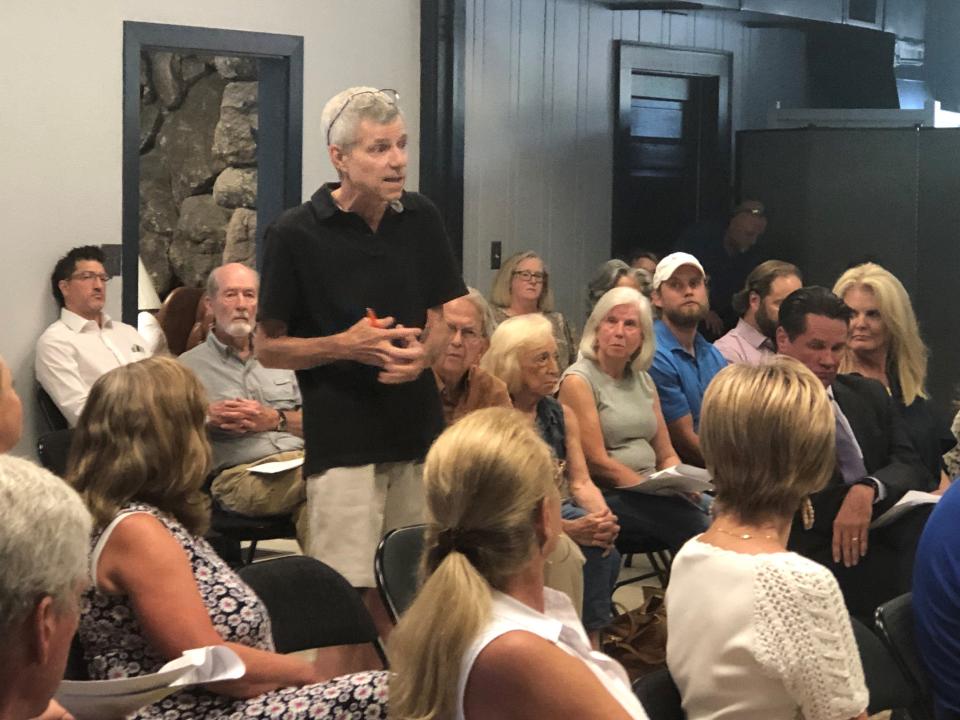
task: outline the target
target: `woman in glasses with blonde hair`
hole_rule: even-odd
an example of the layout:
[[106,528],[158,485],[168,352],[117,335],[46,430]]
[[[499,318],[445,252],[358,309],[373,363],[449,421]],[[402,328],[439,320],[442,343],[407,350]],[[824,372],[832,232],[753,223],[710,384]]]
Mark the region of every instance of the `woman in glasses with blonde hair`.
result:
[[391,670],[389,716],[401,720],[527,720],[569,717],[584,720],[647,719],[647,715],[633,693],[622,666],[592,648],[567,596],[544,587],[544,566],[561,533],[560,500],[555,463],[549,449],[530,422],[517,411],[493,407],[472,412],[446,430],[434,444],[425,461],[424,480],[429,518],[421,564],[422,588],[390,637]]
[[577,352],[573,330],[562,314],[554,309],[554,299],[549,280],[549,274],[542,259],[532,249],[516,253],[503,262],[493,281],[491,298],[495,319],[499,323],[507,318],[532,313],[541,313],[550,321],[557,346],[557,354],[561,372],[576,359]]

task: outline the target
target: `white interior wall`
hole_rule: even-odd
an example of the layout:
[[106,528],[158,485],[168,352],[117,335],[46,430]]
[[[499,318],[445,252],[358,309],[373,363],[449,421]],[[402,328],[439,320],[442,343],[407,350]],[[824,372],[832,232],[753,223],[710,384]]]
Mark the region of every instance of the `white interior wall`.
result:
[[[399,89],[412,138],[408,188],[418,186],[419,88],[419,2],[415,0],[229,0],[94,0],[70,4],[53,0],[5,0],[0,25],[0,89],[0,215],[4,220],[0,243],[4,279],[0,285],[0,306],[8,308],[0,339],[0,352],[13,370],[16,386],[25,404],[24,436],[14,453],[32,456],[36,438],[33,363],[35,339],[57,315],[48,287],[48,278],[56,259],[74,245],[121,242],[122,23],[127,20],[299,35],[304,37],[304,85],[303,194],[308,197],[320,183],[334,178],[317,125],[324,101],[344,87],[360,84]],[[108,292],[119,295],[119,283]]]
[[467,0],[464,247],[464,275],[467,281],[487,293],[495,271],[489,270],[490,242],[502,241],[504,258],[519,250],[534,249],[545,257],[560,309],[579,326],[583,321],[583,286],[595,266],[609,257],[611,217],[616,40],[726,51],[733,53],[732,124],[734,130],[765,127],[767,110],[778,99],[787,107],[806,104],[804,36],[798,31],[746,28],[737,21],[737,13],[640,11],[613,11],[587,0]]

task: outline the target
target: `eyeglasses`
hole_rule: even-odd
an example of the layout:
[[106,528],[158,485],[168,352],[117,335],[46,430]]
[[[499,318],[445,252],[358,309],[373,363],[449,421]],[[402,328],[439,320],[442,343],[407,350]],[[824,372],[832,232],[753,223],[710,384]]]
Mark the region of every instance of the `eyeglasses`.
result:
[[355,93],[349,97],[347,99],[330,122],[327,128],[326,138],[328,147],[331,143],[331,129],[353,99],[359,96],[367,94],[375,95],[378,94],[383,94],[393,106],[397,106],[399,102],[400,96],[399,91],[389,88],[374,90],[366,90]]
[[481,335],[473,327],[461,327],[451,323],[447,323],[447,326],[451,334],[451,339],[456,336],[457,332],[459,331],[462,342],[466,343],[470,342],[474,342],[482,339]]
[[88,282],[96,278],[97,279],[104,283],[108,283],[111,279],[110,275],[106,273],[99,273],[91,271],[81,271],[70,276],[70,279]]
[[535,284],[543,283],[547,276],[547,272],[539,272],[523,270],[516,270],[512,272],[512,277],[520,277],[523,281],[537,283]]

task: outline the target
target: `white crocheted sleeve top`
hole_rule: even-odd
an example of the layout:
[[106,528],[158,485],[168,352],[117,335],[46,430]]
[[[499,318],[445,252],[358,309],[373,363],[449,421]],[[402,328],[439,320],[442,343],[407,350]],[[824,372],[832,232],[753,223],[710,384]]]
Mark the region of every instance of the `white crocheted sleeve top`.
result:
[[867,708],[868,698],[856,643],[838,584],[828,569],[794,553],[740,554],[692,539],[681,549],[674,561],[667,597],[668,631],[668,665],[680,690],[689,720],[719,720],[735,717],[741,720],[849,720]]

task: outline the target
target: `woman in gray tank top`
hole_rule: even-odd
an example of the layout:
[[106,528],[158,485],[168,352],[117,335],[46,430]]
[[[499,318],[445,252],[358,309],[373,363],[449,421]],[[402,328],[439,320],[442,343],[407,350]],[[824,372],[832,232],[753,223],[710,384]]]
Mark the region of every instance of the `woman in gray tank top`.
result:
[[560,400],[574,411],[580,424],[582,445],[591,476],[596,484],[603,488],[609,507],[620,519],[621,531],[618,545],[625,548],[650,539],[661,541],[675,551],[689,538],[705,530],[709,523],[708,513],[686,497],[645,494],[623,489],[640,484],[654,471],[679,464],[680,460],[671,443],[661,410],[655,385],[647,372],[654,354],[654,336],[649,302],[633,288],[619,287],[607,292],[597,303],[586,324],[580,348],[582,358],[567,369],[561,381]]

